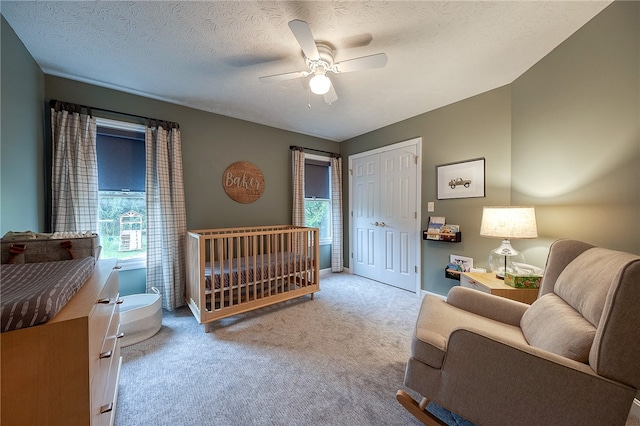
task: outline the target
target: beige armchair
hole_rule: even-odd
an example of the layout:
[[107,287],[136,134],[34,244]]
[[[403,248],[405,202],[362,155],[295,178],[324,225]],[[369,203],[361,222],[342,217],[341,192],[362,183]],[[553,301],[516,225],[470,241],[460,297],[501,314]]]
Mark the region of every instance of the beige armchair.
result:
[[462,287],[451,288],[446,301],[434,296],[425,296],[419,313],[404,381],[407,387],[424,397],[420,404],[402,389],[396,395],[399,402],[425,424],[442,424],[425,408],[430,400],[478,425],[624,425],[640,383],[640,256],[596,247],[575,240],[558,240],[551,246],[538,299],[529,305]]

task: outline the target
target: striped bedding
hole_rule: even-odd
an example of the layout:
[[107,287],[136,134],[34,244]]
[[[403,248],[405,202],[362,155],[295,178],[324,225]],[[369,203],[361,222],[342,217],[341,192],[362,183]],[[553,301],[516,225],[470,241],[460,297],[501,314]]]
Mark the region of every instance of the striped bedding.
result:
[[2,295],[0,312],[1,320],[1,332],[5,332],[42,324],[54,317],[77,292],[92,273],[95,267],[95,257],[86,257],[79,259],[50,262],[18,264],[1,264],[1,272],[0,291]]
[[[214,262],[214,269],[213,273],[215,289],[221,289],[221,277],[223,277],[224,287],[229,287],[231,281],[231,285],[243,285],[248,282],[253,283],[258,280],[268,280],[309,269],[305,262],[311,262],[311,260],[302,255],[289,252],[281,252],[268,255],[262,255],[243,257],[231,260],[231,269],[229,260],[223,261],[224,267],[222,271],[221,270],[219,261]],[[206,262],[205,269],[206,289],[211,291],[211,279],[212,275],[211,270],[210,263]]]

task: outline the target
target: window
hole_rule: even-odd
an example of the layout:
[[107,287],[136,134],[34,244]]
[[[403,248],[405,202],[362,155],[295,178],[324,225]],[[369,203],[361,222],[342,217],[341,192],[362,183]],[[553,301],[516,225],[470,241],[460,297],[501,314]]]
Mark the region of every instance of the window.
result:
[[98,198],[99,205],[98,232],[102,246],[101,258],[134,259],[144,259],[146,255],[146,208],[145,185],[145,126],[122,122],[97,118],[97,135],[98,185],[99,189]]
[[325,157],[310,155],[306,155],[305,160],[305,225],[311,227],[317,227],[320,231],[320,244],[330,244],[332,240],[332,225],[331,221],[332,213],[331,204],[330,163]]

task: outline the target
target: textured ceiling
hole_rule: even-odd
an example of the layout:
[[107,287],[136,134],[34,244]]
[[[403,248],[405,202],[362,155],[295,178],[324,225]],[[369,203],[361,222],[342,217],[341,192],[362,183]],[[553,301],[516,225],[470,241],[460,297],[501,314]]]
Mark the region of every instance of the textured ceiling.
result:
[[[513,82],[514,80],[602,10],[610,1],[321,1],[198,1],[72,2],[68,1],[1,1],[0,10],[45,74],[59,76],[335,141],[341,141]],[[314,38],[334,44],[336,62],[381,52],[388,54],[387,67],[331,76],[339,100],[328,106],[321,97],[308,92],[308,78],[266,83],[257,80],[262,76],[307,69],[301,51],[287,24],[293,18],[309,22]]]

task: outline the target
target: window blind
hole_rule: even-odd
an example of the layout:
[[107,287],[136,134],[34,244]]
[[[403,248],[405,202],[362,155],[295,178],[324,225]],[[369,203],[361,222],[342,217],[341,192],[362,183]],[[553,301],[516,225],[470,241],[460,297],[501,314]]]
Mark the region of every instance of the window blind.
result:
[[305,198],[309,198],[330,199],[330,186],[329,163],[320,161],[307,159],[305,162]]
[[97,131],[98,185],[100,191],[118,191],[145,192],[145,136],[143,132],[138,132],[102,127],[98,126]]

